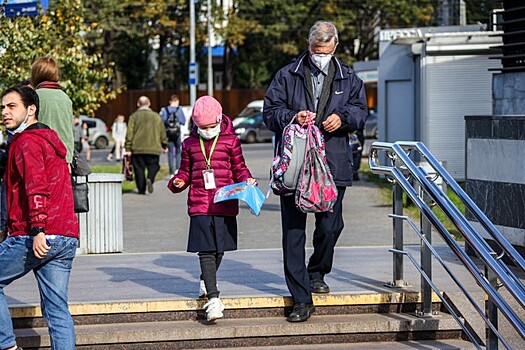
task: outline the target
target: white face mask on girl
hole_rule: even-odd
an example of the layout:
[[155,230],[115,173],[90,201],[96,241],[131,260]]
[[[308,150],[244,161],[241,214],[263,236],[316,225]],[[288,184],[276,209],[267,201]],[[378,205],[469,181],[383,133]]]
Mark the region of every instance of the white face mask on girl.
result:
[[204,130],[200,128],[198,128],[198,132],[200,136],[207,140],[211,139],[215,137],[219,134],[221,126],[221,125],[220,121],[215,127],[207,130]]
[[332,57],[332,54],[311,54],[311,58],[314,63],[318,68],[322,70],[330,61]]

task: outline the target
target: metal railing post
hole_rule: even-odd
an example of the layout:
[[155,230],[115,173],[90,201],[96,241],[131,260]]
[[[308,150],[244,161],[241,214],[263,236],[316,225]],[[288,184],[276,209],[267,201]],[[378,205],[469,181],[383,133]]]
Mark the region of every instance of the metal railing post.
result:
[[[432,316],[432,288],[425,278],[421,275],[421,284],[422,308],[419,315],[425,317]],[[421,267],[430,280],[432,280],[432,255],[429,247],[421,239],[420,244],[420,255]],[[427,217],[420,211],[420,230],[423,236],[428,242],[430,244],[432,243],[431,230],[431,224]],[[429,195],[419,186],[419,195],[424,203],[431,207],[432,201]]]
[[[393,288],[400,288],[407,286],[404,280],[403,261],[403,254],[393,252],[393,280],[386,285]],[[393,248],[397,250],[403,250],[403,220],[393,216]],[[396,181],[393,185],[393,214],[401,216],[403,215],[403,189]]]
[[[486,315],[491,324],[498,330],[498,309],[493,300],[489,295],[486,305]],[[492,350],[498,350],[498,338],[491,328],[487,329],[486,338],[487,349]],[[498,287],[497,277],[495,273],[485,265],[485,275],[490,284],[496,288]]]

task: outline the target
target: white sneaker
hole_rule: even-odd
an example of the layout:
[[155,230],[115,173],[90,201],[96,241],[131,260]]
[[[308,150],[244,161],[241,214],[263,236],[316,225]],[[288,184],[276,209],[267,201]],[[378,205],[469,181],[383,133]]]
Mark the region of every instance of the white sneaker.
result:
[[204,281],[202,280],[200,280],[199,293],[199,298],[205,298],[207,295],[206,287]]
[[[207,296],[207,292],[205,284],[203,280],[200,280],[199,291],[199,298],[205,298]],[[216,284],[217,288],[218,290],[218,284]]]
[[203,306],[206,310],[207,317],[207,321],[212,321],[223,317],[224,306],[222,302],[219,298],[212,298]]

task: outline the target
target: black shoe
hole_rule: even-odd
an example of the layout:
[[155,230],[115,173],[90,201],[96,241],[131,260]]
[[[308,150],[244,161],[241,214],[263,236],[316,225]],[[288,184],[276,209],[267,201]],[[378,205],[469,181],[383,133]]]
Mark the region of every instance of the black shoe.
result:
[[286,319],[289,322],[303,322],[305,321],[314,313],[315,309],[313,305],[314,304],[300,303],[296,303],[294,306],[293,310],[290,314]]
[[329,287],[322,279],[311,280],[311,289],[312,293],[328,293],[330,292],[330,288]]

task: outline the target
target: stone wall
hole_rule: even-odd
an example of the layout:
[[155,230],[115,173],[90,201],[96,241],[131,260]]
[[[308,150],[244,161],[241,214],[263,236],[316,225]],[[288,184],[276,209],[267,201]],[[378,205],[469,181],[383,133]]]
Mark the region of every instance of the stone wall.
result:
[[[466,192],[509,241],[519,250],[522,256],[525,252],[525,116],[508,115],[500,116],[466,116]],[[507,98],[503,98],[495,103],[507,112],[520,104],[512,102]],[[478,223],[473,222],[474,226],[480,228],[479,232],[485,232]],[[471,215],[467,215],[468,220],[474,221]]]
[[493,115],[525,115],[525,72],[517,72],[513,73],[505,72],[507,73],[493,74],[493,85],[492,89],[493,93]]

